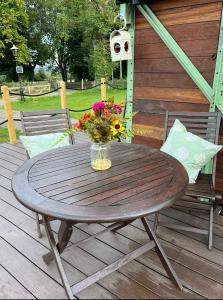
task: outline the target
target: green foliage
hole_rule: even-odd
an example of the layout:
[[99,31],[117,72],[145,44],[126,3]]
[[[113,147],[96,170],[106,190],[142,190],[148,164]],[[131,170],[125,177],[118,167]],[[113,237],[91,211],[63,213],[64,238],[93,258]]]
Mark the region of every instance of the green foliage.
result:
[[[111,63],[109,44],[109,37],[111,32],[114,28],[114,18],[118,12],[118,8],[115,3],[115,0],[39,0],[5,0],[0,2],[0,9],[2,17],[0,20],[0,66],[2,74],[6,74],[9,80],[16,80],[15,66],[12,62],[12,56],[9,50],[13,43],[20,49],[19,54],[19,62],[26,65],[24,79],[33,80],[33,73],[36,65],[42,66],[49,62],[55,71],[59,71],[63,80],[67,81],[70,73],[76,79],[88,78],[97,80],[103,77],[109,78],[114,70],[118,67],[118,63]],[[32,51],[30,56],[29,49]]]
[[[9,140],[8,129],[6,128],[0,128],[0,143],[8,142]],[[18,138],[20,133],[17,129],[16,134],[17,138]]]
[[26,39],[23,34],[24,30],[28,27],[28,19],[27,15],[25,11],[24,0],[5,0],[0,2],[0,10],[1,14],[0,23],[0,59],[5,58],[5,52],[8,51],[10,52],[10,47],[15,43],[19,49],[20,47],[19,58],[19,62],[25,64],[30,60],[30,56],[28,48]]
[[109,39],[111,31],[114,29],[114,19],[118,12],[118,8],[115,3],[115,0],[104,0],[92,1],[85,0],[80,15],[80,28],[82,28],[84,39],[83,46],[89,49],[89,57],[88,62],[92,67],[92,71],[94,74],[95,79],[99,79],[103,77],[108,78],[112,75],[112,69],[116,69],[119,65],[116,63],[112,63],[111,61],[109,45]]
[[48,8],[45,0],[25,0],[25,8],[27,16],[29,21],[29,25],[25,32],[25,35],[27,39],[28,46],[31,51],[32,59],[32,64],[34,68],[37,65],[43,66],[50,58],[53,55],[52,50],[47,39],[48,34],[50,27],[50,25],[47,17],[48,13]]
[[6,82],[7,78],[7,76],[5,75],[0,75],[0,84],[4,84]]
[[47,76],[44,70],[42,68],[38,70],[39,71],[35,73],[34,78],[35,81],[41,81],[47,79]]

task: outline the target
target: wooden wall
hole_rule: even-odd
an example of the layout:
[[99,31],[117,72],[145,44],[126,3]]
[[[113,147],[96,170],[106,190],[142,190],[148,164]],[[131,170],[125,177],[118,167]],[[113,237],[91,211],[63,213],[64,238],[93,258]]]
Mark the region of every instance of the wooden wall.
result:
[[[134,128],[146,128],[146,133],[134,136],[133,142],[138,143],[142,143],[153,147],[158,148],[162,145],[162,140],[164,124],[164,115],[166,110],[180,111],[209,111],[209,103],[205,97],[200,91],[158,36],[150,26],[143,16],[137,10],[136,17],[135,65],[134,92],[134,112],[138,112],[133,120]],[[181,47],[208,82],[212,85],[213,81],[215,64],[215,54],[217,50],[221,11],[222,4],[220,0],[150,0],[148,4]],[[217,179],[217,188],[223,191],[223,153],[220,153],[218,158]],[[221,132],[220,142],[223,143],[223,126]]]

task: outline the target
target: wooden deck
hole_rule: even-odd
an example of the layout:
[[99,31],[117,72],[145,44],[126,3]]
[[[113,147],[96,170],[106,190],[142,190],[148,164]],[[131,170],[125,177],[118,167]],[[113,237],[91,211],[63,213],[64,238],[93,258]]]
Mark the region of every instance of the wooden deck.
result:
[[[163,299],[182,299],[223,298],[223,216],[217,215],[215,219],[214,232],[214,248],[210,252],[206,246],[206,237],[187,233],[177,232],[159,226],[158,233],[161,242],[184,286],[184,291],[180,291],[173,285],[164,271],[154,251],[150,252],[120,269],[77,295],[81,299]],[[41,240],[37,238],[35,219],[33,213],[24,207],[16,200],[11,191],[11,179],[15,171],[26,159],[25,152],[21,144],[13,145],[6,143],[0,145],[0,299],[62,299],[66,298],[54,261],[50,266],[45,265],[41,257],[50,249],[45,234]],[[118,259],[123,253],[127,253],[131,250],[146,242],[147,236],[138,221],[115,233],[106,233],[92,241],[87,242],[76,248],[68,248],[62,257],[71,285]],[[168,209],[162,213],[161,219],[172,222],[176,221],[180,224],[186,223],[195,225],[199,223],[203,227],[207,227],[207,217],[201,214],[189,214],[172,209]],[[104,228],[104,225],[88,225],[82,224],[75,227],[71,243],[75,243]],[[56,232],[59,223],[53,222],[52,226]],[[77,137],[77,142],[83,142],[82,137]],[[154,217],[150,217],[151,223]]]

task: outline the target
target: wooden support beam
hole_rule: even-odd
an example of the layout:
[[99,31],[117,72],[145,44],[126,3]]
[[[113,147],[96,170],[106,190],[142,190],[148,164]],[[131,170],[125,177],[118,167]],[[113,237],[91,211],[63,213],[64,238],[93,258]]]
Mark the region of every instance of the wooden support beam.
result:
[[223,10],[222,8],[221,17],[221,22],[219,30],[219,35],[218,46],[216,62],[215,68],[215,72],[213,84],[214,96],[214,102],[212,106],[210,107],[210,111],[215,111],[215,106],[217,106],[219,110],[223,113]]
[[9,89],[7,86],[3,86],[2,85],[1,90],[3,94],[3,103],[6,116],[7,121],[8,119],[7,125],[8,129],[9,139],[11,144],[16,144],[17,140],[16,135],[16,130],[13,118],[13,113],[11,104],[10,99],[9,93]]
[[127,88],[126,105],[126,109],[125,114],[127,134],[126,141],[127,143],[131,143],[132,139],[132,130],[133,126],[132,125],[133,109],[133,105],[134,83],[134,58],[135,36],[135,6],[124,4],[122,4],[120,9],[121,13],[126,14],[124,15],[127,21],[128,30],[130,34],[131,38],[132,55],[133,55],[132,59],[127,61]]
[[154,241],[151,241],[146,244],[126,255],[122,257],[110,265],[88,277],[87,278],[72,286],[71,289],[74,295],[75,295],[84,289],[88,287],[99,280],[119,269],[121,267],[128,263],[137,258],[146,252],[154,248],[156,245]]
[[106,80],[107,79],[103,78],[101,80],[101,101],[106,101],[107,100],[106,89]]
[[68,105],[67,104],[67,96],[66,85],[64,81],[60,81],[60,85],[61,89],[60,91],[61,101],[61,107],[62,109],[66,109]]

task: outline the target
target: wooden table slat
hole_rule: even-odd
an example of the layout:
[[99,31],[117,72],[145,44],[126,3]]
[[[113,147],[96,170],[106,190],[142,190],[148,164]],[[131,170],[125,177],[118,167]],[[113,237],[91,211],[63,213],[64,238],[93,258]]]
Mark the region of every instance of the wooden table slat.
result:
[[[123,221],[133,218],[141,217],[159,209],[170,206],[183,192],[188,182],[187,173],[180,163],[170,156],[156,150],[140,145],[136,145],[120,143],[111,143],[112,162],[112,166],[109,170],[103,171],[94,171],[90,165],[90,143],[81,145],[73,145],[47,152],[33,158],[20,167],[13,178],[12,186],[15,194],[20,202],[29,208],[41,214],[56,218],[81,222],[104,222]],[[49,196],[44,195],[44,187],[56,187],[58,183],[62,183],[62,190],[57,194]],[[63,161],[67,159],[67,153],[70,160],[70,167],[64,166]],[[57,170],[48,168],[49,163],[56,164]],[[41,168],[47,170],[47,174],[39,174]],[[90,179],[90,185],[87,180],[85,184],[85,179]],[[79,187],[77,182],[83,182]],[[79,161],[78,157],[84,160]],[[77,156],[72,154],[76,152]],[[74,183],[74,186],[68,184]]]

